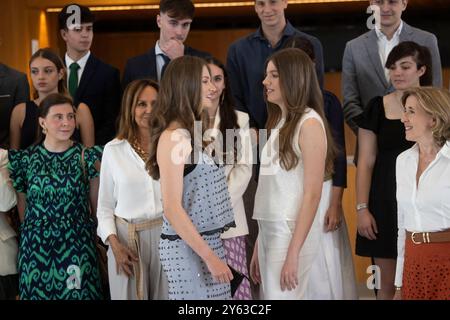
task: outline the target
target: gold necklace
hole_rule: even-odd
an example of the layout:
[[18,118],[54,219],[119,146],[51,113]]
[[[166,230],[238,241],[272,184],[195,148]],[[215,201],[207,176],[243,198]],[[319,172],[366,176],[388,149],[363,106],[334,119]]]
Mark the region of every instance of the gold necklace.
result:
[[136,137],[131,143],[131,146],[144,162],[145,163],[148,161],[149,157],[149,153],[144,150],[143,149],[140,145]]

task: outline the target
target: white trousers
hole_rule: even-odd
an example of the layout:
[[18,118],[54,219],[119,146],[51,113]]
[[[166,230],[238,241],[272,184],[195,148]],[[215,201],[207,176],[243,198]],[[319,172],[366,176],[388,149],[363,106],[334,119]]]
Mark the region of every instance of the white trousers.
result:
[[[143,268],[142,272],[144,289],[143,296],[143,300],[164,300],[168,299],[168,291],[167,278],[161,266],[158,249],[161,231],[161,225],[148,230],[139,231],[139,236],[140,257]],[[111,300],[137,300],[136,285],[136,276],[129,277],[122,272],[118,274],[116,266],[116,262],[111,247],[108,248],[108,270]],[[117,231],[117,235],[121,243],[126,246],[127,244],[127,225],[116,222]]]

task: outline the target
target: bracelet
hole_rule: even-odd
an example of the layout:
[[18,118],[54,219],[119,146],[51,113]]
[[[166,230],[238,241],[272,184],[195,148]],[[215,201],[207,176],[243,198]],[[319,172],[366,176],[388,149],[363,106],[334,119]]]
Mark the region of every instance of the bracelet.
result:
[[401,291],[402,287],[397,287],[396,285],[395,290],[397,291]]
[[368,207],[367,203],[358,203],[356,206],[356,211],[360,211],[360,210],[368,208]]

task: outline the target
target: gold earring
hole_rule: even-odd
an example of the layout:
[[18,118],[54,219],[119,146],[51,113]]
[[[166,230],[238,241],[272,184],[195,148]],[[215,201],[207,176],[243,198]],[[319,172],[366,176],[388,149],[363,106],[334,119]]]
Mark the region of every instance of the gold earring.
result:
[[44,126],[42,129],[42,132],[45,136],[47,134],[47,130]]

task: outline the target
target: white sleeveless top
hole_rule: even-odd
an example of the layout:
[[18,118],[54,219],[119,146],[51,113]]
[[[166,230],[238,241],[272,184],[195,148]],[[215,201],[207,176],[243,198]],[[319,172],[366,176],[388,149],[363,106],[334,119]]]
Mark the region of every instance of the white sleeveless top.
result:
[[[293,150],[299,158],[298,164],[288,172],[280,166],[280,162],[278,150],[279,130],[272,131],[270,136],[261,153],[261,164],[258,183],[255,200],[253,219],[259,220],[278,221],[283,220],[296,221],[302,202],[303,194],[304,168],[301,151],[298,142],[301,127],[306,120],[312,118],[316,119],[322,124],[322,128],[325,130],[322,118],[316,111],[310,108],[306,108],[305,112],[297,125],[292,143]],[[331,180],[323,182],[322,195],[318,210],[327,209],[329,204],[329,196],[323,196],[331,192]],[[280,129],[284,124],[285,120],[283,117],[274,129]]]

